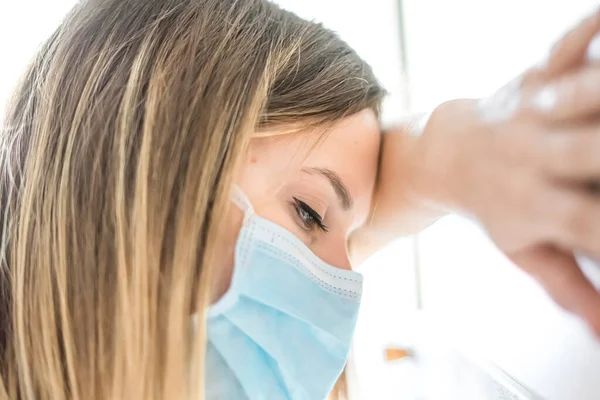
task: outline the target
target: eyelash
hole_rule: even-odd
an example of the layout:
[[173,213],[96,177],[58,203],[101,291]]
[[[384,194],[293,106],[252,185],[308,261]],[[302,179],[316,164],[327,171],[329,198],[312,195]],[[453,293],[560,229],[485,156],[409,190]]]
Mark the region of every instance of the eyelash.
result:
[[328,232],[328,227],[322,223],[322,217],[313,209],[305,203],[298,199],[294,197],[294,206],[298,217],[303,225],[305,229],[310,230],[317,228],[326,233]]

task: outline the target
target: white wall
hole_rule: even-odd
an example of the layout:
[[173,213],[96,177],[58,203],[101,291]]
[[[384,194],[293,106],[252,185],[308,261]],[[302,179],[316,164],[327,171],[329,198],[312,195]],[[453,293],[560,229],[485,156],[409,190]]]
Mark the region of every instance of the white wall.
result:
[[17,80],[25,67],[35,52],[36,48],[52,33],[62,17],[76,2],[75,0],[2,0],[0,4],[0,108],[3,106],[9,94],[13,89]]
[[528,0],[405,0],[405,27],[407,34],[408,65],[411,93],[414,109],[427,110],[445,100],[463,97],[477,97],[486,95],[540,59],[557,37],[588,11],[600,4],[597,0],[571,0],[567,1]]

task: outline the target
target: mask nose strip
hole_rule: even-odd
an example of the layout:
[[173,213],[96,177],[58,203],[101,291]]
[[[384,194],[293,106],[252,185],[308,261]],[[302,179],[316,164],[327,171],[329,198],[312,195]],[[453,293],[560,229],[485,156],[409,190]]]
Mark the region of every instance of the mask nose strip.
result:
[[238,186],[234,184],[233,190],[233,194],[232,192],[231,198],[234,203],[244,214],[244,224],[246,224],[249,220],[255,213],[254,209],[249,199],[242,189]]

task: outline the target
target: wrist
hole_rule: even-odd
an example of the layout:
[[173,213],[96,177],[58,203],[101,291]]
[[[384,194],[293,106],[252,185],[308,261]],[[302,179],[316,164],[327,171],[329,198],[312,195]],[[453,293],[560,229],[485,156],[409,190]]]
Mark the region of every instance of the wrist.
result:
[[469,174],[474,167],[472,152],[468,151],[476,146],[477,137],[481,134],[482,128],[476,115],[476,100],[461,100],[447,101],[434,109],[423,126],[414,149],[415,165],[412,195],[417,199],[443,214],[454,212],[469,212],[467,197],[469,189]]

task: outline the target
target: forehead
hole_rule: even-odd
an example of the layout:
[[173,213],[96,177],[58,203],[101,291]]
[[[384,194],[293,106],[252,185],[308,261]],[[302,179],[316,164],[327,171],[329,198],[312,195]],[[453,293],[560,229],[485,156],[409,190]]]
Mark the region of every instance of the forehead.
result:
[[[318,179],[318,177],[303,177],[302,170],[317,168],[331,170],[341,178],[354,200],[354,211],[360,219],[367,218],[376,178],[380,143],[380,134],[377,118],[372,110],[364,110],[356,114],[346,117],[327,129],[281,135],[275,130],[272,137],[254,140],[252,144],[252,153],[258,157],[255,167],[262,171],[261,175],[274,185],[281,185],[294,179]],[[269,187],[271,193],[279,187]]]
[[360,113],[348,117],[340,121],[328,132],[323,140],[309,152],[302,164],[306,167],[313,167],[326,168],[336,172],[345,183],[357,203],[370,201],[376,178],[380,143],[380,135],[376,117],[371,110],[365,110]]

